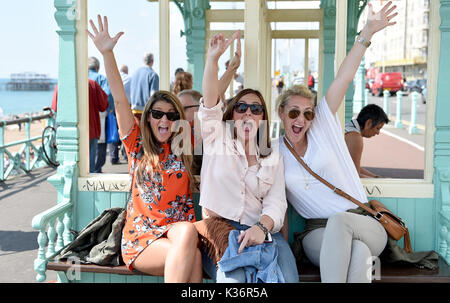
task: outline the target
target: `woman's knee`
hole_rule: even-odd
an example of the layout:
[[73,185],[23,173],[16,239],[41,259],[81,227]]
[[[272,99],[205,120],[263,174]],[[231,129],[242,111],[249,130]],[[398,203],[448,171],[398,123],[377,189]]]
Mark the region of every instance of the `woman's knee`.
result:
[[174,240],[174,244],[185,246],[193,247],[197,248],[198,238],[198,233],[195,227],[192,223],[188,222],[179,222],[174,225],[173,230],[169,231],[168,236],[170,240]]
[[351,217],[353,214],[345,212],[338,212],[329,217],[327,223],[327,227],[330,226],[334,228],[340,228],[344,227],[348,224],[351,219]]

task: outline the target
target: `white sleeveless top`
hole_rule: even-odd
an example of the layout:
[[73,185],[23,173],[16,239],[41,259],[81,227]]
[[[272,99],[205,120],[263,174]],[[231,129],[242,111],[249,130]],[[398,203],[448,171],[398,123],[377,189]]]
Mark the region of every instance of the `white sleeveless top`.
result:
[[[363,203],[368,201],[363,187],[346,145],[337,115],[333,115],[324,97],[315,110],[316,114],[311,126],[307,133],[308,147],[303,159],[313,171],[332,184],[346,192]],[[286,190],[287,199],[298,213],[305,218],[327,218],[337,212],[343,212],[353,208],[357,208],[357,205],[338,195],[307,172],[286,147],[282,137],[273,143],[273,149],[278,148],[284,159]]]

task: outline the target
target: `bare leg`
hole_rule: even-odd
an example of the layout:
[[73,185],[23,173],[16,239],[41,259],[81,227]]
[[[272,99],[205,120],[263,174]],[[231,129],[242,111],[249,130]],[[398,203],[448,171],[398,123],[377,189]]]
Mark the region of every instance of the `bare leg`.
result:
[[165,282],[195,282],[201,282],[201,273],[200,276],[200,281],[198,281],[199,271],[201,271],[201,258],[200,253],[197,247],[198,237],[197,232],[193,224],[186,222],[180,222],[174,224],[167,233],[167,238],[160,238],[149,245],[138,257],[133,263],[133,267],[142,272],[154,275],[164,275]]
[[200,250],[197,248],[196,250],[195,259],[191,276],[188,282],[193,283],[201,283],[203,280],[202,258],[202,256]]

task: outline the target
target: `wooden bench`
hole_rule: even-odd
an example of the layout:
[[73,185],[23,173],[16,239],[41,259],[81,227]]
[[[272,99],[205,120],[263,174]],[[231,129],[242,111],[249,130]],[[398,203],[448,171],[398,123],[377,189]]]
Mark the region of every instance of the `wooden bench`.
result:
[[[439,268],[435,270],[421,269],[409,266],[396,265],[392,264],[383,264],[381,267],[381,274],[380,280],[373,280],[374,283],[450,283],[450,268],[441,257],[439,259]],[[131,271],[128,270],[125,265],[117,266],[104,266],[83,264],[74,266],[73,264],[61,261],[59,262],[48,262],[47,269],[61,272],[65,272],[71,269],[78,270],[81,272],[133,276],[133,275],[150,276],[150,275],[135,270]],[[320,275],[319,268],[313,265],[305,265],[299,266],[299,282],[320,282]],[[204,276],[205,280],[208,280],[208,277]]]
[[[79,279],[70,279],[67,271],[75,267],[70,263],[52,261],[58,251],[71,242],[69,228],[72,223],[71,214],[74,210],[73,203],[69,202],[61,203],[33,218],[33,227],[40,231],[38,239],[39,248],[38,257],[35,261],[35,269],[38,274],[36,279],[41,282],[45,281],[45,270],[57,271],[60,282],[132,282],[136,283],[143,282],[153,282],[157,283],[164,282],[164,278],[149,275],[136,271],[131,272],[124,266],[110,267],[112,266],[81,265],[75,271],[81,273]],[[439,263],[440,268],[435,271],[405,267],[395,265],[381,264],[381,279],[373,282],[428,282],[432,283],[439,282],[450,283],[450,268],[441,257]],[[305,224],[304,220],[289,206],[287,211],[289,220],[289,243],[293,242],[294,233],[302,231]],[[307,266],[301,265],[299,269],[299,282],[320,282],[319,269],[311,265]],[[198,202],[199,197],[197,192],[194,196],[194,207],[197,219],[201,219],[201,212]],[[98,204],[97,212],[101,212],[104,208],[121,206],[116,202]],[[75,208],[74,218],[84,216],[86,211],[80,208]],[[119,193],[123,196],[115,196],[115,200],[122,202],[125,198],[125,194]],[[212,280],[205,277],[204,282],[211,282]]]

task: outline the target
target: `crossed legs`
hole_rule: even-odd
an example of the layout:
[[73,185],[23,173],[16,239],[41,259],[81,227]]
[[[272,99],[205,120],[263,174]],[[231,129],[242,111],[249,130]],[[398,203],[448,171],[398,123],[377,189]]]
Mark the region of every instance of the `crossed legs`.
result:
[[330,217],[325,228],[320,228],[312,231],[304,238],[302,243],[305,253],[311,262],[320,268],[322,282],[342,282],[355,283],[360,282],[371,283],[372,256],[379,256],[383,250],[387,242],[387,235],[381,224],[371,217],[345,212],[343,213],[338,213]]

